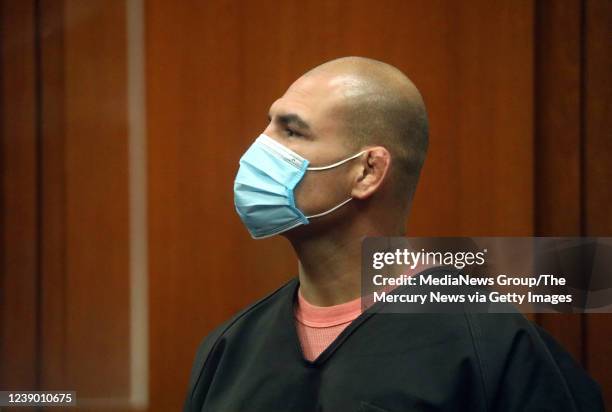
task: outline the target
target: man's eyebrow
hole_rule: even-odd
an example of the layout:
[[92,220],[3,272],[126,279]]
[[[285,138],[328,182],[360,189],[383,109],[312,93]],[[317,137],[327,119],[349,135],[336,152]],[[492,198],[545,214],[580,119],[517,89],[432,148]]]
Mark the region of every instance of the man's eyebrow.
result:
[[[286,114],[277,115],[277,121],[286,125],[294,125],[304,130],[310,130],[309,124],[298,115],[291,113]],[[271,116],[269,113],[269,119]]]

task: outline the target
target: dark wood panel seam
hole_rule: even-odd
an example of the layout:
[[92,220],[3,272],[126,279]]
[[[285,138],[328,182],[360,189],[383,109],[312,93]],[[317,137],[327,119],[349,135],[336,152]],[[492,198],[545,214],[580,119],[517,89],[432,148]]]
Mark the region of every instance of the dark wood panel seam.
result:
[[[0,0],[0,291],[5,291],[6,263],[5,249],[6,251],[5,234],[6,227],[5,220],[6,205],[5,207],[6,191],[4,183],[6,170],[4,144],[5,146],[4,123],[5,112],[4,99],[4,69],[5,65],[4,56],[4,44],[6,36],[4,24],[1,23],[4,21],[4,0]],[[0,316],[0,360],[5,352],[3,341],[7,342],[5,334],[4,316]],[[4,294],[0,292],[0,308],[4,313],[5,309]],[[0,382],[3,383],[4,375],[0,370]]]
[[[586,47],[587,43],[586,16],[586,0],[581,0],[580,5],[580,75],[579,81],[580,87],[579,95],[580,97],[579,106],[580,114],[579,118],[580,152],[580,170],[579,174],[580,208],[580,236],[587,236],[587,195],[586,185],[587,179],[586,173],[587,169],[586,164],[587,160],[586,155],[586,123],[587,103],[586,98],[587,70]],[[583,313],[581,316],[581,336],[582,340],[581,351],[582,363],[585,369],[589,371],[588,340],[588,326],[587,315]]]
[[[538,162],[541,149],[539,138],[539,122],[540,116],[539,103],[541,98],[538,86],[539,75],[539,66],[538,57],[541,51],[540,45],[538,40],[540,36],[539,31],[541,27],[539,5],[540,1],[534,1],[533,4],[532,39],[533,43],[532,54],[532,59],[533,63],[532,68],[533,73],[532,78],[532,84],[533,118],[532,131],[533,135],[532,144],[534,163],[532,178],[533,206],[532,213],[533,231],[535,236],[541,236],[539,224],[540,220],[539,207],[540,199],[538,195],[539,191]],[[539,321],[537,313],[535,318]]]
[[35,275],[36,289],[35,303],[36,323],[35,340],[36,344],[35,363],[36,373],[35,380],[37,389],[41,388],[42,368],[41,360],[42,358],[42,292],[42,277],[43,225],[43,188],[42,163],[43,159],[42,110],[42,70],[41,37],[41,25],[40,0],[34,0],[34,71],[35,77],[34,81],[35,93],[35,125],[36,157],[35,164],[36,170],[35,174],[36,178],[36,198],[35,202],[36,206],[36,250]]

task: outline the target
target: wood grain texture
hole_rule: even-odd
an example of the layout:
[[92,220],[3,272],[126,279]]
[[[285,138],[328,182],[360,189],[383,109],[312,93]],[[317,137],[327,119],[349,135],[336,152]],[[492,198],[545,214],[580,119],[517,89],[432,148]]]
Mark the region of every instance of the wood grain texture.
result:
[[460,2],[387,1],[378,8],[365,1],[339,2],[198,1],[169,2],[154,0],[147,2],[147,110],[148,116],[151,339],[151,410],[177,409],[184,399],[189,369],[198,342],[214,327],[240,309],[296,274],[296,259],[283,239],[252,242],[234,211],[232,186],[239,157],[265,126],[268,108],[302,72],[327,60],[346,55],[363,55],[386,61],[406,72],[421,89],[428,105],[432,124],[431,150],[410,223],[414,235],[530,235],[533,231],[533,7],[529,1],[475,2],[473,7],[461,7]]
[[[581,63],[581,4],[580,0],[560,2],[546,0],[535,2],[535,81],[534,85],[535,107],[535,143],[534,147],[535,165],[535,234],[539,236],[581,236],[582,223],[582,153],[581,106],[582,102],[581,83],[582,68]],[[554,335],[578,362],[584,363],[583,320],[582,315],[566,314],[537,314],[536,321]]]
[[564,2],[548,1],[536,1],[536,46],[535,111],[536,117],[535,132],[536,136],[535,145],[536,166],[534,178],[536,186],[535,222],[536,234],[544,236],[580,236],[581,226],[581,104],[581,2],[577,0]]
[[[431,127],[430,149],[410,221],[414,234],[432,236],[527,236],[533,234],[533,102],[532,98],[533,74],[533,10],[530,2],[472,2],[470,8],[459,2],[442,2],[443,10],[434,15],[443,15],[447,18],[437,25],[431,25],[444,34],[444,42],[440,44],[424,34],[421,41],[414,45],[414,52],[406,51],[406,59],[420,55],[421,49],[435,50],[440,57],[431,59],[427,54],[425,64],[433,64],[415,78],[429,104]],[[417,64],[423,62],[417,57]]]
[[[47,282],[62,282],[62,286],[46,290],[46,304],[50,310],[63,309],[54,319],[61,327],[62,334],[48,331],[48,339],[61,339],[61,351],[57,342],[48,342],[47,367],[62,365],[63,384],[78,391],[80,399],[122,400],[129,395],[129,262],[127,144],[125,3],[121,1],[67,1],[47,6],[47,23],[59,20],[61,33],[50,33],[43,45],[47,57],[44,75],[47,93],[44,105],[48,136],[45,169],[49,172],[46,195],[48,224],[45,234],[47,239],[56,239],[63,243],[56,250],[48,249],[48,257],[56,263],[46,267]],[[57,58],[62,60],[62,72],[57,71]],[[61,35],[61,40],[52,38]]]
[[[610,109],[610,1],[600,0],[518,0],[457,2],[448,0],[314,1],[149,0],[145,3],[148,172],[150,412],[180,410],[194,353],[201,339],[235,312],[273,290],[298,272],[294,254],[283,238],[253,242],[234,211],[232,187],[240,156],[266,125],[268,108],[300,74],[324,61],[347,55],[362,55],[386,61],[400,68],[417,84],[426,99],[431,123],[430,150],[408,226],[411,236],[449,236],[610,235],[612,228]],[[84,410],[128,410],[127,406],[114,404],[129,395],[129,231],[126,0],[1,0],[1,161],[0,386],[7,387],[75,388],[80,398],[98,398],[112,403],[80,407]],[[539,316],[535,317],[599,380],[611,407],[610,315]]]
[[1,50],[0,58],[2,63],[0,75],[1,131],[0,144],[1,190],[2,188],[0,227],[1,234],[0,303],[0,385],[4,390],[34,389],[38,386],[39,344],[38,322],[39,216],[38,161],[38,138],[36,125],[37,105],[35,49],[35,18],[33,1],[2,0],[0,4]]
[[[604,0],[586,0],[584,8],[584,68],[583,89],[584,99],[583,103],[584,161],[584,180],[585,190],[583,202],[585,210],[584,223],[586,234],[590,236],[612,236],[612,168],[610,162],[612,158],[612,77],[612,57],[610,51],[610,39],[612,39],[612,3]],[[585,360],[589,371],[602,387],[608,410],[612,409],[612,354],[610,350],[612,339],[612,314],[588,315],[585,320],[586,336]]]
[[[151,410],[176,410],[184,399],[189,368],[197,345],[205,333],[243,306],[272,289],[292,273],[288,248],[278,239],[262,244],[253,244],[249,239],[234,211],[232,185],[239,156],[256,130],[247,131],[241,116],[247,111],[245,97],[250,93],[244,77],[240,3],[229,2],[188,2],[179,3],[149,2],[147,9],[147,88],[149,207],[151,358]],[[275,257],[276,252],[285,257],[284,261]]]
[[41,388],[49,389],[66,386],[66,367],[70,354],[66,352],[66,324],[68,308],[66,304],[67,247],[66,242],[66,210],[65,125],[66,117],[64,105],[65,98],[64,57],[64,2],[60,1],[44,1],[39,3],[40,48],[41,58],[40,79],[42,91],[40,106],[41,113],[42,151],[43,155],[41,160],[42,176],[41,187],[42,207],[41,294],[41,342]]

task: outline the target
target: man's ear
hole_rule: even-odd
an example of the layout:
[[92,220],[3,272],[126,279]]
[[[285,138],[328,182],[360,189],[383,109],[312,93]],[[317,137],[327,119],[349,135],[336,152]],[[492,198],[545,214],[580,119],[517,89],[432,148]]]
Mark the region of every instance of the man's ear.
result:
[[385,147],[377,146],[378,147],[368,148],[364,161],[360,163],[360,168],[361,174],[357,176],[351,192],[351,196],[356,199],[365,199],[373,195],[379,188],[389,171],[391,164],[391,154]]

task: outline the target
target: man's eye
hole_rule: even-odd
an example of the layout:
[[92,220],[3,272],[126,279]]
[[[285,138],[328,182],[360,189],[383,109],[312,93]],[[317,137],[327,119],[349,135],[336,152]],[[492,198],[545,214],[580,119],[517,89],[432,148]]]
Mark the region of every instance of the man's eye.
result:
[[285,129],[286,134],[290,137],[297,136],[299,136],[300,135],[296,132],[290,129]]

